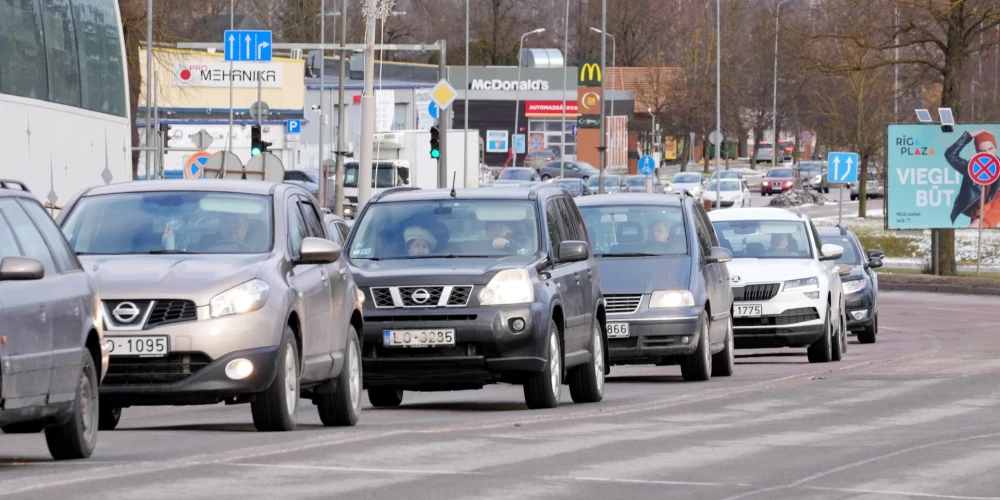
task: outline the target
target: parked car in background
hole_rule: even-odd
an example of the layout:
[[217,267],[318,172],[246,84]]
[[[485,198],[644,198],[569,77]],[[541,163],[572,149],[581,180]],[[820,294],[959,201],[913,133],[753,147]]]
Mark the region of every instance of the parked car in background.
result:
[[[712,180],[707,184],[701,197],[701,201],[710,201],[715,208],[747,207],[751,206],[751,194],[748,186],[744,181],[733,179],[722,179],[721,182]],[[717,192],[719,197],[717,202]]]
[[559,155],[550,150],[541,150],[543,151],[529,152],[525,155],[523,165],[537,170],[549,163],[559,159]]
[[360,415],[361,372],[360,358],[361,304],[363,300],[341,255],[341,247],[329,240],[329,229],[323,224],[318,206],[305,190],[291,184],[235,180],[179,180],[121,183],[87,189],[72,198],[58,217],[63,233],[95,281],[102,300],[105,341],[112,345],[107,377],[100,393],[100,429],[111,430],[118,424],[123,408],[134,406],[249,403],[254,425],[260,431],[290,431],[296,427],[300,395],[317,404],[323,425],[355,425]]
[[553,178],[578,178],[586,180],[593,176],[599,175],[599,170],[588,163],[579,161],[569,161],[563,162],[562,173],[561,173],[559,160],[545,164],[540,168],[538,173],[543,181]]
[[509,183],[536,182],[540,182],[541,179],[538,173],[534,168],[524,167],[509,167],[502,170],[494,182],[494,185]]
[[774,157],[774,150],[773,146],[771,142],[763,142],[758,143],[756,150],[756,157],[755,162],[758,163],[767,162],[769,163],[773,161]]
[[846,348],[846,310],[842,284],[835,261],[842,256],[844,249],[838,245],[824,244],[811,220],[807,216],[780,209],[767,207],[738,210],[714,210],[708,213],[722,246],[732,251],[733,259],[728,265],[734,297],[735,348],[750,349],[785,347],[807,347],[808,360],[814,364],[840,360]]
[[779,141],[778,144],[779,157],[778,155],[779,160],[784,161],[793,161],[794,155],[794,142],[790,141]]
[[346,220],[331,213],[324,213],[324,223],[330,233],[331,240],[343,247],[344,244],[350,231],[350,226]]
[[58,227],[26,186],[16,181],[0,180],[0,331],[4,335],[0,361],[3,367],[0,394],[0,428],[5,434],[37,433],[44,430],[46,442],[52,457],[58,460],[89,458],[96,447],[98,431],[96,423],[99,415],[98,390],[107,370],[109,349],[104,343],[100,302],[96,287],[67,243]]
[[705,178],[701,173],[691,172],[681,172],[674,175],[671,181],[666,188],[666,193],[675,193],[680,194],[687,190],[695,199],[700,198],[705,182]]
[[313,195],[315,199],[319,199],[319,169],[306,169],[304,170],[285,170],[284,175],[284,182],[298,185]]
[[733,300],[726,263],[732,258],[730,251],[719,247],[715,232],[702,206],[689,196],[669,197],[645,194],[624,197],[595,196],[577,201],[594,246],[607,308],[608,341],[611,365],[652,364],[663,365],[680,364],[684,380],[707,380],[712,376],[731,376],[734,370],[733,334],[731,313]]
[[828,175],[826,166],[823,162],[817,161],[800,161],[796,167],[800,183],[803,189],[813,189],[821,193],[829,193],[829,186],[827,176]]
[[399,406],[406,391],[443,391],[477,389],[498,382],[521,384],[528,408],[553,408],[559,405],[563,383],[568,381],[573,402],[598,402],[603,398],[604,378],[608,370],[604,320],[605,308],[596,264],[579,210],[565,190],[543,182],[530,188],[431,190],[387,193],[373,197],[362,213],[348,241],[352,272],[366,293],[363,367],[369,400],[374,407]]
[[626,177],[626,182],[629,186],[630,192],[637,193],[647,193],[647,179],[652,179],[653,184],[652,189],[652,193],[660,194],[664,194],[665,192],[662,182],[657,176],[653,175],[649,176],[639,175],[630,175]]
[[[882,178],[877,171],[872,170],[868,170],[867,173],[866,194],[866,198],[880,197],[884,197],[884,184]],[[859,187],[859,183],[850,183],[850,198],[852,201],[858,199],[860,195]]]
[[551,184],[567,189],[573,197],[584,196],[588,196],[595,193],[591,192],[589,187],[583,179],[554,179]]
[[764,196],[776,194],[780,194],[786,191],[792,190],[794,186],[794,172],[792,168],[786,167],[777,167],[769,170],[761,182],[761,195]]
[[850,229],[843,225],[835,227],[819,227],[818,232],[824,244],[834,244],[844,248],[844,254],[836,261],[838,265],[849,266],[850,272],[841,276],[842,287],[846,302],[848,330],[856,334],[860,344],[875,343],[878,330],[878,277],[875,269],[882,267],[883,251],[875,249],[864,250],[858,238]]
[[[604,176],[604,193],[625,193],[630,191],[629,185],[626,183],[625,176],[614,174],[606,174]],[[595,194],[600,194],[600,176],[593,176],[588,179],[587,184],[590,191]]]
[[739,171],[733,170],[721,170],[713,173],[709,178],[709,181],[713,181],[717,178],[728,179],[736,179],[742,181],[744,180],[743,174]]

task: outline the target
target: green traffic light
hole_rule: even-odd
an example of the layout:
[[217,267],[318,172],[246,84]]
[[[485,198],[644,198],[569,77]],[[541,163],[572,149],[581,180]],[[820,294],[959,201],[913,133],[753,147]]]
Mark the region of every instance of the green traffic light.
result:
[[440,151],[436,149],[432,150],[431,151],[431,157],[436,159],[440,157]]
[[257,156],[261,154],[261,152],[259,148],[252,148],[251,151],[251,156]]

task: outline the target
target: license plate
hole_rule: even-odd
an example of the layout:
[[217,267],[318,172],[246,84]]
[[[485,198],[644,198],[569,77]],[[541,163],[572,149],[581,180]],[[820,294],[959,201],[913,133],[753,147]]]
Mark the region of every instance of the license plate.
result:
[[607,326],[608,334],[607,332],[608,338],[626,338],[630,336],[629,327],[629,323],[608,323]]
[[383,345],[386,347],[429,347],[447,345],[455,345],[455,329],[439,329],[437,330],[384,330],[383,335]]
[[735,305],[734,308],[735,317],[760,317],[762,314],[762,306],[758,304],[756,305]]
[[168,354],[168,344],[166,336],[108,336],[103,340],[109,348],[111,356],[129,356],[152,357],[161,357]]

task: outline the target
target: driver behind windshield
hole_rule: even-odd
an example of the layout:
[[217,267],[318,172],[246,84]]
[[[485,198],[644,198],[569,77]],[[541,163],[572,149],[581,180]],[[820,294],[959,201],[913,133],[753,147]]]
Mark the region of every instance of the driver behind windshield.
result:
[[768,253],[772,255],[778,255],[787,254],[789,251],[789,235],[782,233],[771,235],[771,246]]
[[249,222],[247,218],[244,214],[227,214],[220,216],[220,227],[219,227],[221,238],[218,244],[233,244],[244,247],[247,246],[246,238],[249,227]]
[[506,222],[500,221],[489,221],[487,224],[487,238],[490,243],[492,248],[498,250],[505,250],[520,253],[524,245],[519,242],[512,228]]

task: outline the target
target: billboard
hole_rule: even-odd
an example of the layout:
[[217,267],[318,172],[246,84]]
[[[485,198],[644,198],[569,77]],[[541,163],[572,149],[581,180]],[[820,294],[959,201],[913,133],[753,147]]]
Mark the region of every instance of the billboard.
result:
[[[888,126],[888,138],[886,180],[887,198],[886,216],[889,229],[929,229],[978,227],[981,188],[970,177],[968,163],[979,152],[997,153],[997,141],[1000,136],[1000,124],[955,125],[952,132],[943,132],[939,124],[898,124]],[[984,224],[986,228],[1000,227],[1000,183],[993,183],[987,190]]]

